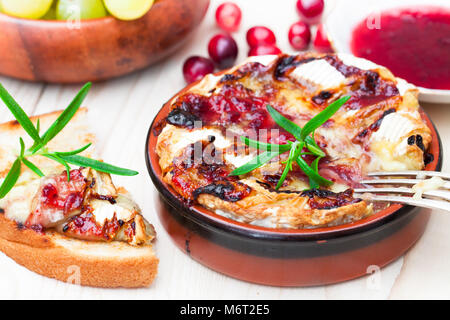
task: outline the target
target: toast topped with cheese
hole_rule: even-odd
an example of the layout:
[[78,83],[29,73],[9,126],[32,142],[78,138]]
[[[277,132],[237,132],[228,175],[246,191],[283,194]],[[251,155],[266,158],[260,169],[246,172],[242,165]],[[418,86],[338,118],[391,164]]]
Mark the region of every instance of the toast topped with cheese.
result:
[[[155,236],[154,228],[142,215],[139,207],[124,188],[114,186],[110,174],[86,167],[72,166],[69,172],[64,165],[42,156],[33,156],[33,162],[43,173],[42,178],[26,166],[22,165],[20,175],[15,185],[4,198],[0,200],[0,250],[26,268],[45,276],[68,282],[97,287],[135,287],[148,286],[156,276],[158,261],[151,246]],[[94,141],[94,135],[87,131],[87,109],[79,109],[72,119],[57,136],[48,143],[47,147],[61,152],[74,150]],[[17,120],[0,125],[0,183],[4,180],[19,152],[17,145],[19,137],[23,138],[26,145],[32,145],[32,141]],[[62,112],[56,112],[32,118],[31,120],[36,126],[38,118],[42,132],[50,127]],[[95,152],[92,147],[79,154],[90,158]]]

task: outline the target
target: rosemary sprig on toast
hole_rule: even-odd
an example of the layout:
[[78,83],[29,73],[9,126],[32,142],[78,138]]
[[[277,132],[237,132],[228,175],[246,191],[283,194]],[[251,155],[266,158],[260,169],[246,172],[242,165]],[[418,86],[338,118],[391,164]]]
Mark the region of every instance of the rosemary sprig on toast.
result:
[[91,83],[87,83],[80,91],[65,110],[64,110],[44,134],[40,135],[40,123],[38,119],[35,127],[31,120],[25,112],[3,86],[0,83],[0,97],[18,122],[26,132],[33,140],[33,145],[27,149],[22,138],[19,139],[20,147],[20,153],[9,171],[0,187],[0,199],[4,198],[14,186],[19,178],[23,164],[40,177],[44,177],[44,173],[29,159],[35,156],[43,156],[61,164],[66,168],[68,181],[70,178],[70,164],[83,167],[88,167],[98,171],[117,175],[128,176],[138,175],[138,172],[131,170],[119,167],[79,155],[81,153],[90,147],[90,143],[76,150],[65,152],[52,151],[48,149],[47,144],[67,125],[77,112],[91,87]]

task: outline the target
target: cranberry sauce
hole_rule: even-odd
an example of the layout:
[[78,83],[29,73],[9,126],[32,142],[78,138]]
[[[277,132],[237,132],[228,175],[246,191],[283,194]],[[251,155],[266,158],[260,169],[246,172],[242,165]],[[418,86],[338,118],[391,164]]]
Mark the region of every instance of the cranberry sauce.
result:
[[94,216],[91,212],[88,212],[71,218],[68,222],[63,228],[62,231],[66,234],[76,238],[88,240],[103,241],[108,241],[113,240],[120,228],[123,224],[123,221],[117,219],[115,214],[112,220],[106,220],[103,226],[100,226],[97,222]]
[[68,181],[66,172],[59,175],[46,178],[38,192],[38,196],[35,207],[32,211],[26,222],[26,226],[40,225],[43,227],[51,226],[61,214],[65,216],[76,210],[80,209],[83,203],[84,195],[87,185],[87,181],[83,175],[81,169],[75,169],[70,171],[70,181]]
[[[251,136],[256,134],[258,139],[262,129],[265,135],[267,131],[267,141],[274,143],[282,143],[288,140],[294,141],[294,137],[276,124],[268,113],[266,106],[271,103],[269,97],[265,96],[256,96],[251,90],[246,88],[242,84],[236,83],[234,84],[225,84],[220,91],[209,96],[203,96],[193,93],[189,93],[181,97],[177,103],[177,107],[171,111],[167,119],[167,123],[193,128],[194,122],[200,120],[202,126],[219,126],[226,129],[229,125],[237,124],[242,128]],[[272,129],[276,129],[275,131],[271,132]]]
[[355,110],[379,103],[391,97],[399,96],[399,92],[395,83],[382,79],[377,72],[369,70],[362,70],[352,66],[348,66],[334,56],[328,56],[324,59],[333,66],[346,77],[358,76],[352,86],[350,99],[346,104],[347,109]]
[[238,182],[236,177],[228,175],[232,170],[224,164],[222,152],[215,149],[213,142],[200,141],[188,146],[181,157],[174,160],[173,167],[171,172],[173,185],[182,196],[189,201],[196,200],[202,194],[212,194],[226,201],[234,202],[242,199],[250,194],[251,190],[249,186]]
[[[187,128],[218,127],[229,138],[234,125],[238,128],[239,135],[244,134],[259,141],[279,144],[296,140],[293,136],[277,125],[268,112],[266,105],[270,105],[282,113],[287,100],[285,95],[287,90],[294,90],[298,95],[298,100],[302,99],[313,108],[317,108],[317,114],[344,93],[352,96],[343,108],[348,109],[358,109],[378,104],[382,110],[387,99],[401,99],[395,83],[384,79],[375,71],[365,70],[345,65],[336,55],[326,54],[319,56],[306,53],[293,56],[285,55],[280,56],[277,61],[268,67],[256,62],[245,64],[230,74],[223,75],[217,87],[205,94],[189,91],[178,97],[164,123]],[[185,154],[179,159],[175,159],[171,171],[173,186],[184,199],[195,201],[200,194],[213,194],[227,201],[236,201],[248,195],[250,189],[241,186],[236,179],[228,176],[232,169],[222,161],[207,163],[195,161],[193,157],[195,144],[185,149]],[[300,65],[318,59],[324,59],[347,78],[345,88],[322,90],[316,90],[295,80],[290,74]],[[329,159],[325,158],[319,164],[321,174],[333,181],[353,186],[351,181],[359,181],[361,174],[360,167],[328,166]],[[284,116],[296,122],[311,118],[310,114],[297,114],[293,116],[284,113]],[[308,179],[302,170],[294,168],[289,175],[307,181]],[[272,187],[279,179],[276,172],[273,177],[266,176],[262,181]],[[205,153],[214,144],[203,141],[199,145],[200,154]],[[322,126],[327,127],[335,126],[334,120],[330,119]],[[318,144],[324,149],[327,143],[318,139]],[[369,129],[375,132],[381,121]],[[314,160],[304,155],[305,162],[310,163]],[[241,146],[235,145],[235,152],[238,153]],[[361,132],[361,140],[369,132]],[[183,163],[178,160],[189,160]],[[395,112],[394,108],[387,112]],[[232,134],[236,141],[240,140]],[[222,155],[215,154],[219,159]],[[248,87],[250,81],[252,90]]]
[[382,13],[378,25],[372,18],[368,18],[361,22],[353,31],[351,47],[354,54],[389,68],[397,76],[403,78],[416,85],[427,88],[450,90],[450,9],[435,7],[415,7],[417,8],[401,9]]
[[[248,135],[255,135],[259,138],[260,130],[266,129],[268,133],[267,142],[282,143],[288,140],[294,140],[293,136],[278,126],[269,115],[266,108],[268,103],[281,112],[284,99],[278,95],[278,88],[285,86],[282,82],[290,82],[286,85],[302,85],[291,81],[289,74],[298,66],[320,58],[305,54],[294,56],[282,55],[272,67],[267,68],[258,63],[250,63],[243,66],[233,73],[224,75],[220,81],[221,86],[211,91],[209,96],[189,92],[179,97],[165,121],[170,124],[193,128],[197,122],[203,126],[217,126],[225,128],[237,123]],[[399,91],[394,83],[381,78],[377,71],[363,70],[345,64],[334,55],[324,55],[322,58],[332,65],[347,78],[349,78],[348,91],[352,98],[346,103],[345,109],[358,109],[379,103],[389,98],[399,96]],[[310,101],[320,112],[336,98],[335,92],[331,90],[318,92],[304,98]],[[246,77],[260,84],[261,92],[256,93],[242,84],[247,81],[238,81]],[[272,128],[278,130],[272,132],[275,136],[271,136]],[[309,92],[305,88],[305,93]]]
[[363,201],[358,198],[353,198],[353,190],[349,189],[343,192],[337,193],[332,192],[327,190],[311,189],[305,191],[300,195],[309,197],[309,204],[312,209],[331,209]]
[[64,210],[65,212],[69,212],[80,207],[82,203],[84,190],[86,186],[86,182],[81,170],[72,170],[70,173],[70,181],[68,181],[66,172],[55,178],[54,183],[48,183],[42,187],[41,200],[46,206]]
[[240,200],[249,195],[252,189],[248,186],[242,183],[233,181],[218,181],[203,187],[197,188],[193,194],[196,200],[200,194],[210,194],[220,198],[220,199],[231,202],[235,202]]

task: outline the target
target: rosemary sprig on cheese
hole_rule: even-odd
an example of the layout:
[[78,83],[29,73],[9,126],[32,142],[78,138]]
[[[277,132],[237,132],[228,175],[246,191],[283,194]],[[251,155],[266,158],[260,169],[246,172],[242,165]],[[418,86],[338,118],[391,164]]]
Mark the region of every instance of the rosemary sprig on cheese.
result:
[[[262,166],[281,154],[289,152],[288,159],[282,163],[286,165],[275,189],[280,189],[295,161],[303,172],[309,177],[310,188],[318,188],[321,186],[331,186],[333,182],[324,178],[319,175],[318,168],[319,161],[326,155],[317,144],[314,137],[315,130],[321,126],[337,112],[350,98],[348,95],[335,101],[305,124],[306,125],[302,128],[290,120],[285,117],[275,109],[269,105],[267,107],[268,112],[277,124],[295,137],[296,141],[289,141],[285,144],[270,144],[250,139],[241,135],[241,141],[248,146],[260,150],[264,150],[264,152],[259,154],[256,158],[231,172],[230,175],[235,176],[246,174]],[[310,165],[301,157],[308,154],[316,157]],[[306,148],[309,152],[302,152]]]
[[66,168],[68,181],[70,178],[70,164],[83,167],[88,167],[98,171],[117,175],[128,176],[138,175],[138,172],[116,166],[78,155],[90,147],[90,143],[76,150],[66,152],[50,151],[46,145],[67,125],[77,112],[91,87],[91,83],[86,83],[66,109],[60,115],[44,134],[40,136],[40,122],[38,120],[35,126],[25,112],[3,86],[0,83],[0,97],[11,112],[17,121],[33,140],[33,145],[27,149],[22,138],[19,139],[20,147],[20,153],[9,171],[0,187],[0,199],[4,198],[15,185],[20,175],[22,164],[42,178],[45,174],[34,164],[28,159],[35,156],[43,156],[61,164]]

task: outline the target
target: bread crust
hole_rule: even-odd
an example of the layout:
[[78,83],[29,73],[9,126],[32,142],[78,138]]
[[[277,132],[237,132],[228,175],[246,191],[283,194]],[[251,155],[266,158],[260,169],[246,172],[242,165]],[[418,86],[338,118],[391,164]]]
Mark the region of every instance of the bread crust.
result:
[[[0,238],[0,250],[21,265],[32,271],[45,276],[69,283],[87,286],[110,288],[123,287],[132,288],[149,286],[153,281],[157,273],[157,269],[159,261],[153,253],[151,246],[147,246],[141,250],[147,250],[140,256],[136,256],[120,258],[116,257],[98,257],[86,256],[54,244],[50,236],[51,244],[49,247],[38,247],[29,245]],[[120,244],[124,246],[130,246],[126,243]],[[81,242],[81,240],[75,240],[74,241]],[[86,245],[90,245],[84,241]]]
[[[152,283],[156,275],[159,261],[154,253],[152,244],[138,247],[120,241],[106,242],[85,241],[69,238],[51,231],[41,232],[26,228],[21,224],[6,217],[8,208],[0,208],[0,250],[18,263],[30,270],[47,277],[70,283],[88,286],[109,288],[122,287],[132,288],[148,286]],[[64,140],[69,135],[76,136],[76,145],[83,143],[93,142],[94,136],[87,132],[85,124],[86,109],[80,109],[69,125],[61,133],[52,143],[58,148],[59,146],[74,147],[65,145]],[[26,135],[16,120],[0,125],[0,134],[6,133],[9,137]],[[60,112],[53,112],[30,119],[35,123],[39,117],[43,131],[47,126],[56,119]],[[5,176],[12,162],[8,159],[0,156],[0,178]],[[46,159],[40,159],[38,166],[50,165]],[[29,169],[23,167],[22,174]],[[59,168],[59,164],[49,163]],[[90,156],[90,152],[83,155]],[[4,147],[5,151],[12,152]]]

